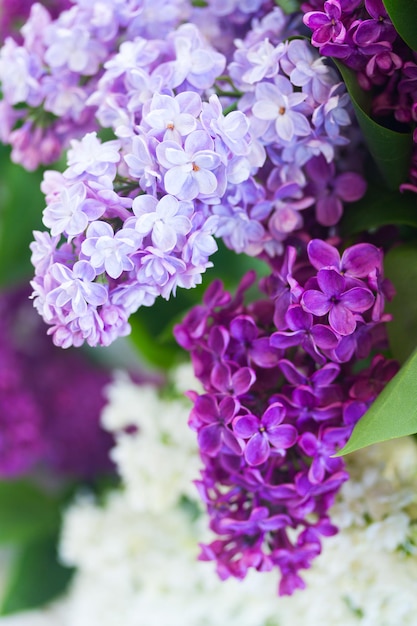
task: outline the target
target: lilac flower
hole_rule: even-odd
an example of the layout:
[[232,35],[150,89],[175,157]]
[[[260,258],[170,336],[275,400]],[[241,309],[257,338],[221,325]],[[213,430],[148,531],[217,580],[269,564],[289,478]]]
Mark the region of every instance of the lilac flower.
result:
[[154,285],[158,286],[160,293],[164,298],[168,299],[172,291],[175,294],[177,283],[180,275],[186,271],[186,264],[174,254],[162,251],[152,246],[147,246],[144,250],[137,253],[137,259],[139,267],[137,271],[137,279],[140,283]]
[[95,306],[99,306],[105,303],[108,296],[106,287],[101,284],[93,282],[97,274],[91,264],[82,260],[75,263],[73,269],[68,268],[59,263],[54,263],[49,269],[50,274],[58,284],[47,296],[47,302],[56,307],[62,307],[68,304],[77,317],[86,314],[88,304]]
[[72,72],[87,75],[93,75],[97,73],[100,63],[106,59],[107,53],[106,47],[100,42],[92,39],[91,35],[85,27],[72,25],[67,28],[62,25],[54,28],[49,28],[46,34],[46,39],[47,49],[45,53],[45,61],[53,68],[65,69],[67,68]]
[[247,68],[241,76],[241,78],[245,83],[254,84],[259,82],[266,78],[271,78],[277,75],[279,68],[279,62],[281,58],[286,50],[286,46],[283,42],[276,46],[272,45],[268,38],[250,47],[246,55]]
[[343,469],[343,463],[341,458],[332,458],[332,455],[346,442],[351,430],[349,427],[330,427],[322,425],[319,430],[317,437],[310,432],[303,433],[298,440],[298,444],[303,451],[314,459],[308,473],[309,480],[314,484],[318,484],[322,482],[326,474],[326,470],[334,473]]
[[213,206],[213,212],[218,218],[218,225],[216,229],[216,235],[222,238],[225,244],[231,249],[238,253],[244,252],[254,256],[262,251],[265,232],[264,228],[261,223],[257,220],[250,218],[245,210],[241,209],[232,209],[229,207],[221,205]]
[[191,264],[196,268],[200,266],[205,268],[209,266],[208,258],[217,251],[218,247],[213,235],[217,232],[218,222],[216,216],[210,216],[206,219],[202,218],[199,220],[199,214],[194,214],[191,219],[192,225],[192,232],[188,237],[185,245],[182,251],[182,258],[187,264]]
[[372,19],[365,19],[360,21],[354,35],[354,41],[360,46],[366,46],[375,42],[388,41],[392,43],[396,36],[396,32],[394,27],[383,4],[382,0],[365,0],[366,9]]
[[43,222],[51,231],[52,236],[60,235],[61,233],[65,233],[70,236],[78,235],[84,231],[87,227],[88,223],[101,217],[105,210],[105,206],[101,203],[91,198],[87,198],[87,191],[84,183],[77,183],[68,188],[64,187],[60,193],[59,198],[46,207],[43,213]]
[[311,180],[310,187],[316,198],[316,217],[318,222],[325,226],[332,226],[338,223],[343,213],[343,202],[353,202],[362,198],[366,190],[366,182],[360,175],[354,172],[344,172],[336,176],[334,163],[327,163],[323,156],[322,155],[309,160],[305,166],[305,170]]
[[249,440],[245,443],[244,454],[245,458],[249,465],[254,466],[260,465],[268,459],[273,450],[279,451],[292,447],[296,441],[298,434],[296,428],[289,424],[282,424],[286,414],[284,406],[279,403],[273,403],[266,410],[260,419],[253,415],[246,415],[236,418],[233,422],[233,431],[240,438]]
[[11,39],[7,39],[0,52],[0,75],[2,86],[3,95],[11,105],[21,103],[25,103],[30,106],[38,106],[42,100],[40,81],[43,73],[40,62],[35,56],[30,54],[26,49],[19,46]]
[[86,232],[86,238],[82,243],[81,250],[91,265],[96,271],[99,274],[105,271],[111,278],[116,279],[121,275],[123,271],[129,271],[134,268],[134,264],[130,257],[138,248],[141,242],[141,237],[134,229],[128,228],[123,228],[115,233],[112,228],[108,223],[100,221],[94,221],[88,228]]
[[354,287],[350,289],[346,289],[346,281],[339,273],[332,269],[326,269],[324,268],[319,270],[317,277],[317,282],[321,291],[313,289],[309,289],[305,291],[301,299],[302,306],[309,312],[320,317],[328,313],[330,326],[337,333],[344,336],[353,333],[356,327],[356,319],[355,314],[359,314],[364,312],[371,308],[374,303],[375,298],[370,290],[364,287]]
[[110,141],[103,143],[98,139],[96,131],[86,134],[81,141],[73,140],[70,143],[71,146],[68,152],[68,167],[63,175],[67,178],[72,179],[79,177],[84,174],[88,174],[94,177],[105,176],[109,176],[113,178],[116,172],[116,165],[120,160],[120,156],[119,152],[120,146],[120,141]]
[[275,132],[279,140],[286,142],[290,142],[294,137],[300,137],[308,136],[311,132],[311,128],[307,118],[303,113],[299,111],[299,105],[303,103],[307,98],[307,94],[301,93],[293,92],[293,87],[288,79],[282,76],[276,76],[274,84],[265,82],[261,83],[256,86],[256,101],[252,108],[253,114],[256,118],[268,122],[274,123]]
[[210,136],[205,131],[197,130],[191,133],[185,138],[184,147],[172,141],[164,141],[156,148],[157,156],[160,162],[167,171],[164,176],[164,183],[166,191],[181,200],[191,200],[202,196],[223,195],[223,186],[221,180],[216,175],[216,171],[222,167],[222,161],[220,157],[214,150],[214,145]]
[[85,185],[80,182],[68,188],[63,188],[58,198],[46,207],[43,213],[43,223],[50,229],[53,236],[59,235],[64,232],[70,236],[78,235],[86,229],[89,222],[97,219],[101,217],[105,210],[105,206],[101,203],[91,198],[87,198],[87,191]]
[[345,137],[341,135],[340,128],[351,124],[351,117],[346,109],[350,106],[350,99],[343,85],[339,83],[332,86],[327,99],[314,110],[312,117],[312,121],[317,130],[324,132],[332,142],[337,145],[342,145],[347,143],[348,141]]
[[142,135],[136,135],[132,137],[130,148],[126,150],[123,158],[128,167],[128,173],[133,179],[137,179],[140,187],[145,191],[152,193],[156,193],[157,184],[162,180],[162,175],[156,157],[156,148],[157,142],[154,138]]
[[199,420],[203,425],[199,431],[198,438],[202,452],[210,456],[215,456],[224,445],[231,452],[235,454],[241,454],[241,448],[236,438],[227,426],[231,423],[239,408],[239,404],[231,397],[225,397],[218,403],[215,397],[207,394],[197,398],[194,408],[194,413],[191,419],[191,426],[195,420]]
[[324,363],[325,359],[320,350],[328,350],[336,348],[339,342],[338,336],[327,326],[323,324],[313,324],[313,316],[299,305],[296,304],[289,307],[285,317],[285,320],[290,330],[273,333],[270,340],[271,346],[275,348],[287,348],[291,346],[301,345],[307,353],[320,363]]
[[306,25],[313,30],[312,41],[313,45],[317,46],[321,46],[326,43],[331,42],[343,42],[346,34],[346,30],[341,20],[342,12],[341,6],[338,0],[327,0],[323,6],[324,11],[312,11],[305,14],[303,20]]
[[381,272],[382,266],[382,251],[372,244],[366,243],[356,244],[346,249],[341,256],[337,248],[319,239],[312,239],[308,245],[307,250],[310,263],[318,270],[327,267],[335,268],[341,274],[347,278],[365,278],[376,268]]
[[174,97],[162,94],[155,94],[152,99],[149,106],[149,112],[143,112],[143,121],[159,134],[161,134],[163,140],[172,140],[180,142],[180,138],[184,137],[197,129],[197,119],[201,111],[202,105],[200,96],[194,92],[183,92]]
[[32,252],[31,262],[35,268],[35,272],[42,275],[46,273],[47,270],[53,261],[59,239],[59,236],[51,237],[48,232],[33,231],[35,241],[30,244],[30,248]]
[[[355,422],[363,414],[374,391],[361,388],[369,376],[368,370],[363,377],[354,373],[355,357],[348,358],[341,367],[335,352],[345,338],[327,324],[323,311],[310,312],[302,309],[303,299],[310,292],[326,287],[320,293],[324,299],[329,288],[336,285],[341,305],[335,316],[344,323],[350,314],[350,300],[356,300],[356,312],[352,316],[355,324],[366,329],[370,347],[380,345],[380,339],[369,334],[378,324],[370,320],[371,312],[362,317],[374,302],[374,286],[369,276],[344,278],[335,267],[322,267],[317,271],[308,261],[305,243],[300,241],[299,259],[295,248],[287,247],[285,258],[275,259],[273,274],[263,280],[262,289],[268,297],[244,305],[244,294],[253,277],[247,276],[233,299],[225,294],[218,282],[212,286],[203,306],[196,306],[174,332],[179,341],[191,354],[195,372],[205,390],[204,394],[188,393],[195,405],[190,417],[190,427],[197,432],[203,466],[198,487],[210,517],[210,528],[218,535],[210,544],[202,546],[201,560],[216,560],[218,574],[223,578],[231,577],[244,578],[250,568],[269,570],[276,567],[281,571],[280,593],[290,593],[303,584],[299,571],[308,567],[321,550],[321,537],[337,531],[326,516],[336,494],[348,476],[343,470],[343,460],[331,458],[335,451],[345,443]],[[353,273],[363,274],[362,259],[367,251],[359,249],[347,255]],[[313,344],[315,331],[324,346],[318,359]],[[376,380],[386,361],[382,357],[372,376]],[[320,257],[334,257],[327,243]],[[228,411],[219,412],[220,402],[227,401]],[[392,368],[387,367],[382,375],[392,376]],[[374,268],[381,260],[379,255],[373,256]]]
[[178,201],[174,196],[168,195],[162,197],[159,201],[155,197],[142,195],[135,198],[132,207],[137,218],[134,224],[135,230],[143,237],[150,234],[153,246],[164,252],[168,252],[174,249],[183,236],[190,232],[192,224],[189,218],[192,212],[192,207],[187,203]]
[[202,90],[210,88],[216,79],[222,72],[225,66],[225,57],[209,46],[204,41],[197,27],[191,23],[182,25],[170,34],[169,39],[173,44],[175,51],[175,60],[162,64],[158,69],[156,73],[165,77],[172,90],[182,84],[187,83],[193,87]]
[[203,103],[203,108],[201,120],[207,131],[211,134],[213,138],[220,138],[233,155],[247,155],[250,150],[250,146],[251,138],[249,134],[249,121],[246,116],[240,111],[233,111],[224,116],[222,105],[219,99],[216,95],[211,95],[208,103]]
[[323,58],[318,58],[315,50],[304,40],[295,39],[289,42],[285,55],[281,61],[281,66],[288,76],[292,84],[303,89],[303,91],[311,95],[316,103],[324,103],[328,98],[330,88],[336,81],[336,76],[323,61]]

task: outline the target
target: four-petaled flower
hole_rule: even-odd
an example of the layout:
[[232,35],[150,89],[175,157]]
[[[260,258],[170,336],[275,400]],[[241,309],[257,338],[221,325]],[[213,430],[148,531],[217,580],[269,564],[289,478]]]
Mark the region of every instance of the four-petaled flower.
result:
[[239,408],[239,404],[237,400],[229,396],[223,397],[219,403],[215,396],[209,394],[205,394],[197,397],[190,421],[191,427],[195,421],[200,425],[198,433],[198,441],[201,451],[210,456],[216,456],[224,445],[230,454],[231,453],[239,456],[242,452],[241,447],[235,435],[229,427]]
[[282,423],[286,416],[286,410],[282,403],[277,402],[270,405],[265,411],[260,419],[254,415],[246,415],[237,417],[233,423],[233,431],[238,437],[247,441],[244,450],[244,457],[248,464],[252,466],[258,466],[265,462],[269,457],[273,449],[278,452],[289,448],[295,444],[298,435],[297,430],[293,425]]
[[335,332],[343,336],[351,334],[355,331],[357,320],[362,318],[357,316],[371,308],[375,299],[371,291],[364,287],[354,287],[347,289],[345,278],[339,274],[336,270],[323,268],[317,273],[317,282],[321,291],[314,289],[309,289],[305,291],[301,299],[301,304],[305,310],[319,317],[328,314],[329,324]]

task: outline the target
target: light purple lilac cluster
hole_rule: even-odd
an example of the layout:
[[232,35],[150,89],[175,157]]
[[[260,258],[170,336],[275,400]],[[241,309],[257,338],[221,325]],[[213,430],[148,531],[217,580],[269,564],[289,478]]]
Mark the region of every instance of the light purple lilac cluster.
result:
[[1,292],[0,300],[0,478],[11,479],[34,471],[53,470],[58,476],[89,480],[100,474],[113,472],[114,468],[108,454],[114,442],[111,436],[100,427],[100,415],[106,401],[103,388],[112,380],[110,373],[93,364],[80,352],[63,352],[54,347],[45,336],[41,324],[28,299],[28,289],[25,287]]
[[141,306],[151,306],[157,297],[169,298],[178,287],[191,288],[198,284],[217,248],[215,236],[236,252],[271,257],[282,252],[285,238],[304,227],[306,219],[321,227],[332,227],[340,220],[344,203],[359,199],[366,192],[362,175],[349,169],[349,158],[341,158],[340,149],[349,155],[347,128],[351,125],[349,98],[333,70],[326,66],[306,40],[287,40],[295,25],[277,7],[258,20],[227,56],[215,49],[194,22],[188,22],[170,30],[164,39],[154,38],[146,31],[122,42],[117,53],[104,63],[104,72],[87,102],[93,106],[101,126],[111,128],[118,139],[102,142],[94,131],[71,141],[65,173],[46,172],[43,187],[47,202],[43,220],[50,233],[36,233],[32,249],[36,276],[33,282],[35,305],[49,326],[54,341],[58,346],[108,344],[117,337],[129,333],[128,317]]
[[[342,459],[331,456],[347,441],[353,427],[398,368],[396,363],[375,352],[386,347],[383,306],[385,297],[392,295],[392,287],[382,276],[382,251],[368,242],[354,245],[340,254],[336,246],[314,238],[303,250],[288,246],[285,255],[270,276],[262,279],[261,287],[268,297],[244,304],[245,293],[255,278],[249,274],[244,278],[234,297],[224,291],[220,281],[215,281],[207,290],[201,305],[195,307],[174,330],[177,342],[191,354],[195,373],[205,389],[203,394],[188,392],[194,404],[189,423],[196,432],[204,468],[196,485],[210,517],[210,527],[217,537],[210,543],[202,546],[201,560],[216,561],[218,576],[243,578],[251,567],[261,572],[277,568],[281,571],[279,594],[289,594],[305,585],[299,573],[321,552],[321,537],[337,532],[327,514],[341,485],[348,478]],[[371,362],[358,373],[358,363],[368,357]]]
[[[417,119],[417,60],[415,52],[411,50],[399,36],[387,13],[382,0],[310,0],[300,6],[305,13],[304,22],[312,31],[311,41],[314,46],[318,47],[322,55],[336,58],[356,72],[360,86],[366,90],[373,90],[371,110],[376,119],[381,119],[383,124],[391,118],[399,124],[415,126]],[[405,183],[404,188],[417,192],[417,148],[416,146],[410,173],[410,183]],[[417,132],[414,132],[414,141],[417,147]]]
[[11,37],[7,38],[0,52],[0,79],[2,86],[0,137],[2,141],[12,145],[12,159],[29,170],[58,161],[63,149],[67,147],[71,138],[82,137],[85,133],[98,128],[94,107],[87,101],[94,92],[102,72],[103,63],[116,52],[122,38],[128,39],[147,31],[150,25],[162,36],[185,15],[183,9],[189,3],[179,0],[169,3],[165,0],[128,0],[73,0],[69,8],[53,20],[47,9],[39,2],[32,5],[29,18],[20,31],[23,39],[20,45]]

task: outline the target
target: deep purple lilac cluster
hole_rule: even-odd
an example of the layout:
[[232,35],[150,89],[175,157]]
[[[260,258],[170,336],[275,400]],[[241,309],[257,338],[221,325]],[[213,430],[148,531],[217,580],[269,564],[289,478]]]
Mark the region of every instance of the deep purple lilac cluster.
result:
[[0,477],[4,479],[13,478],[46,467],[63,476],[90,479],[100,473],[114,471],[108,452],[113,444],[112,437],[100,427],[100,415],[105,403],[104,387],[111,381],[110,373],[91,363],[81,352],[63,352],[51,345],[42,331],[42,324],[29,303],[27,288],[1,293],[0,299]]
[[[304,227],[306,219],[325,227],[334,226],[341,218],[344,203],[360,199],[367,185],[355,168],[360,168],[360,160],[351,167],[347,127],[351,132],[350,101],[335,72],[326,65],[306,40],[287,38],[297,32],[294,23],[279,8],[270,11],[245,26],[245,38],[237,40],[229,50],[218,51],[201,29],[192,21],[171,28],[164,39],[156,38],[143,22],[139,36],[133,26],[115,54],[104,62],[104,72],[86,103],[94,107],[100,126],[112,128],[117,138],[103,143],[94,131],[71,141],[65,173],[46,172],[43,188],[47,202],[43,220],[50,233],[35,233],[32,258],[36,275],[33,281],[35,304],[58,346],[107,344],[130,331],[128,317],[141,306],[151,306],[157,297],[169,298],[178,287],[191,288],[201,282],[202,273],[212,265],[209,258],[217,249],[215,236],[236,252],[271,257],[282,252],[285,238]],[[210,14],[210,6],[203,10],[220,23],[224,16],[218,7]]]
[[232,576],[242,579],[250,568],[262,571],[280,568],[279,594],[289,594],[305,585],[298,572],[308,567],[321,550],[321,537],[336,533],[327,513],[340,487],[347,478],[343,460],[332,456],[347,440],[353,427],[397,369],[397,364],[378,353],[358,374],[358,363],[386,346],[383,322],[389,318],[383,312],[384,299],[392,294],[392,287],[382,276],[382,251],[368,243],[353,245],[340,255],[337,248],[316,238],[303,250],[288,246],[285,255],[269,277],[262,279],[261,287],[268,297],[244,304],[245,292],[255,278],[250,274],[244,278],[234,298],[216,280],[207,290],[202,304],[194,308],[174,330],[177,341],[190,353],[196,375],[203,385],[205,393],[188,392],[194,403],[189,423],[196,433],[204,467],[197,485],[210,517],[210,527],[217,537],[209,544],[202,546],[201,559],[216,561],[218,574],[224,579]]
[[[311,0],[304,3],[301,8],[305,12],[304,22],[312,31],[311,43],[318,48],[322,55],[336,58],[356,72],[360,86],[366,90],[373,90],[372,105],[372,114],[383,122],[390,118],[395,119],[397,123],[415,125],[417,118],[417,60],[416,55],[399,36],[387,13],[382,0]],[[404,188],[417,192],[417,150],[416,146],[410,174],[410,183],[405,183]],[[417,131],[413,139],[417,146]]]

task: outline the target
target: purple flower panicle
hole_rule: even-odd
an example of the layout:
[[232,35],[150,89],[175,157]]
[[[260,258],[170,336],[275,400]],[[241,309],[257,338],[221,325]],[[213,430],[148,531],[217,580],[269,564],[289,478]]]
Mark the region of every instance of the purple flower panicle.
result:
[[348,477],[342,459],[332,457],[346,442],[354,426],[399,366],[378,353],[368,367],[361,360],[386,346],[383,323],[387,318],[381,308],[375,316],[375,304],[379,288],[372,277],[382,272],[382,251],[370,244],[357,244],[340,253],[335,246],[313,238],[302,253],[289,246],[270,276],[262,278],[261,285],[266,297],[244,305],[244,293],[253,280],[253,275],[246,276],[234,300],[216,281],[207,291],[203,306],[196,306],[173,331],[177,340],[191,355],[195,373],[204,387],[204,394],[188,393],[194,404],[188,425],[196,432],[203,466],[200,478],[196,483],[210,518],[210,527],[217,537],[210,543],[202,545],[201,560],[216,560],[218,576],[243,578],[250,568],[265,571],[277,568],[281,574],[279,594],[289,594],[305,586],[299,572],[309,567],[321,550],[321,539],[338,531],[330,522],[328,512],[340,487]]

